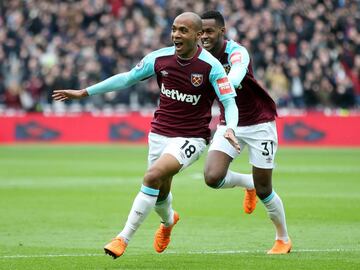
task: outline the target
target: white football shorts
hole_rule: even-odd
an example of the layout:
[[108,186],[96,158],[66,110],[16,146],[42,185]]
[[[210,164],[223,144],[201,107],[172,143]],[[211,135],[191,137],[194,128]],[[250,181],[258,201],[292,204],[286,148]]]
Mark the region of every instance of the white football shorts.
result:
[[206,148],[206,143],[205,139],[201,138],[170,137],[165,136],[150,132],[148,136],[149,147],[148,162],[149,167],[163,154],[167,153],[175,157],[179,162],[182,166],[181,170],[182,170],[189,166],[197,160],[200,159],[199,158]]
[[[272,121],[254,125],[237,127],[235,133],[240,145],[240,151],[243,151],[246,146],[248,146],[249,154],[249,163],[256,167],[266,169],[270,169],[274,168],[274,161],[278,143],[276,125],[275,121]],[[239,155],[239,154],[223,135],[226,130],[226,126],[218,125],[218,126],[208,151],[218,150],[225,153],[234,159]]]

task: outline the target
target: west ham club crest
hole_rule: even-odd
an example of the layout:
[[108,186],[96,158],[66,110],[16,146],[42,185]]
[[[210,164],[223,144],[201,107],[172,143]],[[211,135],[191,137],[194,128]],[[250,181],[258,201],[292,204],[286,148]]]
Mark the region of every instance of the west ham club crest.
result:
[[226,72],[227,75],[230,71],[231,67],[229,64],[224,64],[223,66]]
[[191,83],[196,87],[200,86],[202,84],[203,80],[203,74],[192,73],[191,76]]

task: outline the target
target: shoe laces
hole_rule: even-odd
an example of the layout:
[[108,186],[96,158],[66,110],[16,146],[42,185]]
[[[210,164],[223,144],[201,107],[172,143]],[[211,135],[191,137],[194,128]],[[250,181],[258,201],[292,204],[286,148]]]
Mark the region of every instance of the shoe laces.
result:
[[161,238],[164,239],[169,238],[171,233],[172,227],[173,226],[165,227],[162,223],[160,227],[161,233]]
[[246,190],[246,193],[248,193],[248,197],[247,195],[245,199],[247,200],[245,201],[250,201],[251,199],[254,194],[253,193],[257,191],[254,190]]
[[120,244],[121,246],[126,247],[127,247],[127,243],[121,238],[116,237],[116,238],[113,239],[113,242],[116,242]]

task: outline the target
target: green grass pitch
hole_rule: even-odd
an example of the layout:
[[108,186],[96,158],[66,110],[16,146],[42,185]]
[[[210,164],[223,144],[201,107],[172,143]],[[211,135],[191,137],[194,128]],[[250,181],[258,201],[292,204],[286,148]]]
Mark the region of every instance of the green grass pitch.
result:
[[[173,183],[174,207],[179,213],[181,218],[173,233],[171,244],[163,254],[157,254],[152,247],[154,233],[160,221],[154,212],[149,216],[130,243],[124,256],[116,260],[104,255],[102,247],[122,229],[133,200],[139,190],[146,167],[147,148],[142,146],[100,145],[96,146],[26,145],[0,146],[0,269],[259,269],[263,270],[270,269],[360,269],[360,149],[330,149],[280,148],[277,155],[273,181],[275,189],[281,197],[285,206],[289,232],[293,242],[293,252],[287,255],[271,256],[264,254],[274,242],[274,229],[260,201],[253,215],[244,214],[242,208],[243,193],[242,189],[213,190],[205,186],[202,176],[205,155],[192,166],[175,177]],[[234,170],[250,172],[246,152],[231,165]]]

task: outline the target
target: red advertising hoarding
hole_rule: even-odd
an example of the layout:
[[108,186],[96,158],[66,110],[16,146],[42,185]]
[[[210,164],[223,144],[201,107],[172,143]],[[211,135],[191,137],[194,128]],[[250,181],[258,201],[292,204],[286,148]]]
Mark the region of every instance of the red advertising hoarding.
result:
[[[106,116],[96,116],[89,114],[55,116],[57,115],[46,116],[42,114],[26,114],[19,116],[0,116],[0,144],[22,143],[31,142],[66,143],[146,143],[152,115],[143,115],[139,113],[129,113],[129,114]],[[282,116],[277,119],[277,125],[280,145],[319,146],[337,146],[360,147],[360,116],[327,116],[322,113],[308,113],[300,116]]]

